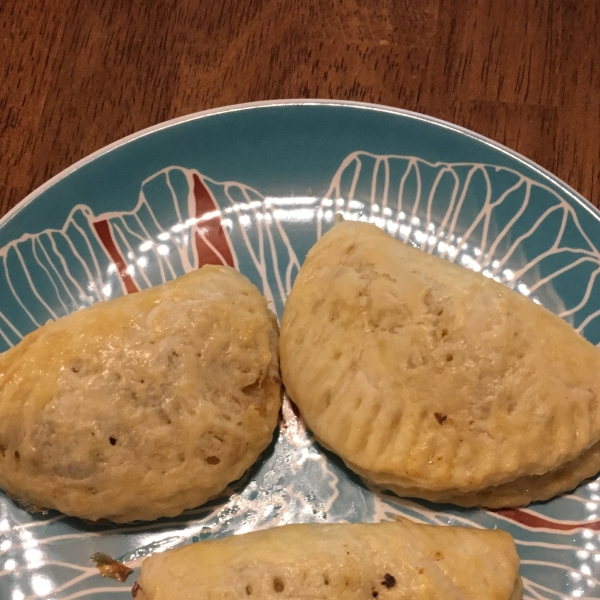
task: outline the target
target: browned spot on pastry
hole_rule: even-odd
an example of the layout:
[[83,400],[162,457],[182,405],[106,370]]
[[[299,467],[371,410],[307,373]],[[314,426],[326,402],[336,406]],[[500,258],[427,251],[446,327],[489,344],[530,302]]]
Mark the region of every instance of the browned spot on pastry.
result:
[[439,424],[442,425],[447,419],[447,415],[437,412],[435,412],[434,415]]
[[95,562],[98,569],[102,577],[108,577],[116,580],[120,582],[125,582],[127,578],[133,571],[133,570],[122,563],[112,559],[109,555],[102,553],[95,553],[90,559]]

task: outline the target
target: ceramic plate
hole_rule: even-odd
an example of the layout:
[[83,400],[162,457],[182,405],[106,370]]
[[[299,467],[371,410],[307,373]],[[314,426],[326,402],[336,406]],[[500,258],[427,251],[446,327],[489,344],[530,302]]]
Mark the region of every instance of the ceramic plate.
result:
[[[594,344],[600,343],[600,214],[576,193],[537,165],[497,144],[456,126],[417,114],[371,105],[310,101],[243,105],[196,114],[149,129],[108,147],[62,173],[27,198],[0,222],[0,351],[5,351],[43,323],[94,303],[154,286],[207,263],[230,264],[246,274],[263,292],[279,315],[307,251],[332,224],[336,211],[348,219],[372,221],[402,241],[492,277],[554,311]],[[276,439],[257,465],[220,498],[176,518],[123,526],[90,524],[55,513],[29,515],[0,492],[0,596],[2,600],[91,598],[105,600],[128,599],[142,559],[152,552],[201,540],[294,522],[379,521],[401,514],[419,522],[505,529],[514,536],[521,558],[526,598],[600,597],[600,482],[591,480],[570,494],[520,510],[469,510],[400,498],[369,486],[316,444],[286,402]],[[89,557],[103,551],[136,569],[126,584],[101,578]]]

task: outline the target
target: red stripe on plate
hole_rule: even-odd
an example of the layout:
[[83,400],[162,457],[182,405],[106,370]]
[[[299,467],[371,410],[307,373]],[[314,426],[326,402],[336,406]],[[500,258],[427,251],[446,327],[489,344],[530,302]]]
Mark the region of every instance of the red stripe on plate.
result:
[[504,517],[517,522],[531,528],[544,528],[565,531],[572,531],[578,529],[583,529],[600,530],[600,521],[597,520],[588,522],[562,522],[550,520],[530,512],[525,511],[518,509],[503,509],[492,511]]
[[[195,242],[199,267],[207,264],[235,266],[232,250],[222,225],[220,217],[220,208],[210,192],[197,174],[193,174],[195,207],[195,218],[199,220],[196,225]],[[200,220],[209,213],[215,213],[215,215],[205,220]],[[213,249],[217,250],[221,257]],[[206,244],[206,239],[210,244]]]
[[113,261],[117,268],[119,275],[127,293],[134,293],[140,291],[133,279],[127,271],[127,266],[125,261],[118,249],[111,232],[109,224],[107,220],[101,220],[93,223],[94,228],[101,242]]

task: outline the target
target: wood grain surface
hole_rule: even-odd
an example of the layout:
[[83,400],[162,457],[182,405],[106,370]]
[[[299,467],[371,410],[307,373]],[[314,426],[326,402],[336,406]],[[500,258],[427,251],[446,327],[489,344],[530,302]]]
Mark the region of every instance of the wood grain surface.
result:
[[419,111],[463,125],[517,150],[559,176],[599,207],[600,203],[600,0],[214,0],[0,0],[0,159],[0,216],[48,178],[100,147],[140,129],[180,115],[233,103],[280,98],[330,98],[374,102]]

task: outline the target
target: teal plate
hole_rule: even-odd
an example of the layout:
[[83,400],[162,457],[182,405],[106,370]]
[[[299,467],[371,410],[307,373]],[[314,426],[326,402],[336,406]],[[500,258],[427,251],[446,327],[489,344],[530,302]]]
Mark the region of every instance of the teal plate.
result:
[[[64,172],[32,194],[0,222],[0,351],[6,350],[40,325],[93,303],[158,284],[208,263],[232,264],[259,286],[279,315],[307,251],[332,224],[336,211],[349,219],[370,220],[402,241],[499,280],[558,314],[595,345],[600,339],[600,212],[548,172],[506,148],[461,128],[421,115],[378,106],[336,102],[294,101],[242,105],[191,115],[141,132],[98,152]],[[600,481],[590,480],[569,494],[516,511],[469,510],[400,498],[376,488],[349,472],[338,458],[317,446],[287,401],[272,445],[254,468],[216,500],[171,519],[125,525],[90,524],[55,513],[29,515],[0,492],[0,596],[2,600],[95,598],[101,600],[128,599],[141,562],[149,553],[205,539],[294,522],[381,521],[401,514],[419,522],[505,529],[514,536],[521,557],[526,599],[600,597]],[[136,570],[125,584],[101,578],[89,557],[103,551]]]

